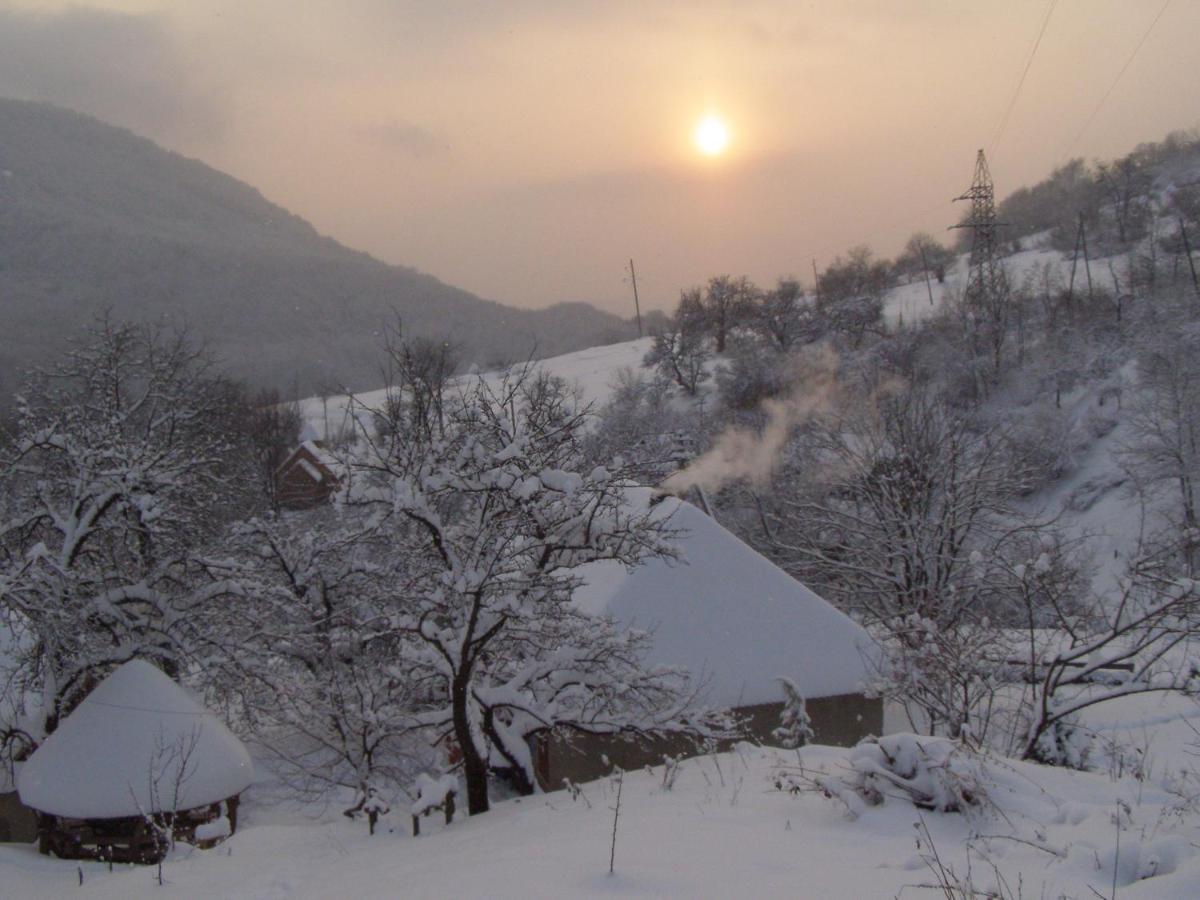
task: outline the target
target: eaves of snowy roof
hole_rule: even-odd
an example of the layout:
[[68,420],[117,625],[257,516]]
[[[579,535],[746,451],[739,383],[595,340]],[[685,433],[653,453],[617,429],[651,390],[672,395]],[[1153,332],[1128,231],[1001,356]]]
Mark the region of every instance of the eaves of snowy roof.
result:
[[253,780],[254,769],[246,748],[210,711],[206,710],[181,687],[147,661],[135,660],[126,663],[101,682],[38,748],[18,773],[17,786],[22,802],[33,809],[60,816],[78,818],[116,818],[169,810],[185,810],[221,801],[242,792]]
[[300,458],[297,463],[314,482],[319,483],[323,482],[325,478],[324,473],[316,466],[311,463],[306,459]]
[[312,440],[306,440],[298,445],[275,470],[276,478],[298,463],[307,464],[308,468],[313,464],[307,462],[306,455],[319,466],[323,467],[331,474],[337,471],[340,464],[338,459],[330,453],[317,442]]
[[790,678],[807,698],[863,692],[870,675],[874,645],[863,628],[691,504],[669,497],[657,505],[671,528],[679,531],[677,542],[682,555],[676,562],[653,558],[630,570],[615,562],[595,562],[579,569],[584,582],[573,598],[585,610],[653,633],[650,664],[684,666],[707,681],[706,701],[718,706],[741,706],[782,700],[778,677]]
[[308,440],[303,442],[300,446],[306,450],[322,465],[332,468],[338,464],[338,459],[315,440]]

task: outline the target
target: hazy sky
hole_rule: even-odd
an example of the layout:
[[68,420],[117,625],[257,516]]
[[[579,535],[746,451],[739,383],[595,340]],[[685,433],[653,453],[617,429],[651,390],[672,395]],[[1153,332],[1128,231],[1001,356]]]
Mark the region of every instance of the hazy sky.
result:
[[[581,299],[627,315],[632,312],[625,267],[634,256],[645,306],[672,306],[680,288],[721,272],[744,273],[765,284],[788,272],[811,277],[810,268],[863,241],[890,256],[916,228],[940,232],[958,217],[948,200],[968,187],[977,147],[988,148],[999,194],[1038,179],[1070,156],[1109,157],[1173,130],[1200,126],[1199,1],[1173,0],[1100,111],[1091,115],[1163,3],[1159,0],[1058,0],[1006,129],[997,144],[997,131],[1050,3],[1046,0],[827,0],[823,2],[436,0],[338,0],[100,0],[95,4],[0,1],[0,94],[56,102],[125,126],[237,176],[347,245],[421,269],[483,296],[525,306]],[[710,111],[723,117],[732,133],[729,151],[715,160],[701,157],[691,139],[696,122]]]

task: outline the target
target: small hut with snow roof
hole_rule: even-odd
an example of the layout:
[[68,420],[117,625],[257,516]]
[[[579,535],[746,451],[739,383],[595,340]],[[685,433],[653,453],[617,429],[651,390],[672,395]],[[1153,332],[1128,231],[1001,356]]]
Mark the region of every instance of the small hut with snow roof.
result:
[[305,440],[278,467],[275,474],[276,498],[282,508],[295,510],[312,508],[327,503],[339,484],[339,479],[336,473],[339,467],[337,460],[326,450],[322,442],[315,440]]
[[36,750],[18,773],[17,786],[22,803],[37,812],[39,851],[65,858],[91,858],[129,862],[155,862],[163,856],[171,837],[208,847],[236,830],[238,796],[253,780],[253,766],[245,746],[209,711],[203,708],[181,687],[147,661],[128,661],[101,682]]

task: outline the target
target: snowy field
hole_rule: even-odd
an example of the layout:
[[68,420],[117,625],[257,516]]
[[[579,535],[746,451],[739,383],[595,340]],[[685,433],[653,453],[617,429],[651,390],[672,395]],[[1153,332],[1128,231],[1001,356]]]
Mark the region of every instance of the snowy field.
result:
[[[498,803],[490,813],[471,820],[462,815],[447,829],[436,817],[423,820],[422,837],[410,838],[408,818],[400,802],[374,837],[333,810],[290,810],[252,789],[238,835],[211,851],[181,848],[164,864],[162,887],[153,867],[116,867],[41,858],[31,846],[0,845],[0,896],[7,898],[62,897],[98,898],[561,897],[733,897],[877,898],[936,896],[933,854],[981,891],[1000,889],[1005,897],[1112,897],[1116,859],[1116,894],[1123,898],[1194,898],[1200,895],[1200,817],[1175,814],[1181,797],[1167,789],[1174,781],[1196,794],[1196,780],[1178,781],[1179,770],[1192,764],[1187,745],[1198,740],[1181,715],[1197,716],[1195,706],[1177,697],[1120,701],[1091,722],[1101,732],[1110,727],[1133,744],[1125,761],[1091,774],[1005,761],[994,763],[985,784],[989,803],[971,816],[920,810],[895,796],[851,819],[844,805],[813,790],[792,794],[775,789],[777,775],[797,772],[797,754],[743,746],[738,752],[684,761],[672,789],[664,790],[662,769],[627,774],[622,790],[614,875],[608,874],[616,785],[609,779],[587,784],[576,801],[565,791]],[[847,774],[849,750],[809,746],[799,756],[807,776]],[[919,840],[922,821],[933,841]]]
[[[603,405],[610,397],[613,380],[620,369],[627,368],[637,371],[641,369],[643,359],[651,347],[652,339],[648,337],[637,340],[590,348],[531,363],[535,370],[545,371],[562,378],[571,386],[578,389],[581,401],[585,404]],[[302,415],[316,436],[339,432],[348,422],[348,398],[342,395],[327,398],[311,397],[300,401]],[[369,409],[382,408],[387,396],[386,388],[354,394],[355,403]],[[499,384],[504,372],[487,372],[482,376],[489,384]]]

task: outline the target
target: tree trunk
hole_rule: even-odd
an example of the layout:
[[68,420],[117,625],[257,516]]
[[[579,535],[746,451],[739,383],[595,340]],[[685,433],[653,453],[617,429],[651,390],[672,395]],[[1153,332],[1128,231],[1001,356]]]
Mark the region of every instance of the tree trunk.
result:
[[523,796],[532,795],[535,791],[535,786],[529,774],[506,748],[495,728],[494,713],[489,710],[484,717],[484,731],[496,750],[509,762],[507,769],[496,768],[496,774],[507,779],[518,793]]
[[468,712],[469,682],[467,678],[461,676],[455,679],[452,692],[452,713],[455,736],[462,754],[464,779],[466,784],[468,814],[473,815],[489,811],[488,788],[488,771],[487,762],[478,752],[471,731]]

